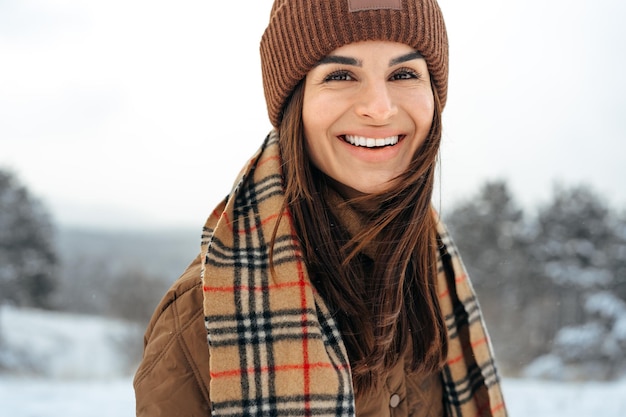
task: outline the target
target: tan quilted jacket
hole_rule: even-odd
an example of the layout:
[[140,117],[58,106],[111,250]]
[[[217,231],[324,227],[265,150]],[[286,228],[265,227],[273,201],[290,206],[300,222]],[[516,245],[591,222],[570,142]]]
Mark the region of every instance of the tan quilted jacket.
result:
[[[203,299],[202,286],[199,273],[201,264],[198,256],[166,294],[157,308],[148,326],[144,340],[145,346],[143,358],[136,373],[134,382],[137,416],[146,417],[175,416],[210,416],[209,387],[209,356],[203,316]],[[443,416],[441,381],[439,375],[425,377],[405,371],[408,363],[399,363],[397,367],[376,392],[356,398],[356,416],[396,417],[405,416],[423,417]]]

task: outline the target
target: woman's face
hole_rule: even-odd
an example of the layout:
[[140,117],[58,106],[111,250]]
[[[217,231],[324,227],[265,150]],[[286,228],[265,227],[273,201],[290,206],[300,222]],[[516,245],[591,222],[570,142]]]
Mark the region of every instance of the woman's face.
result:
[[368,41],[345,45],[333,51],[308,73],[305,82],[303,109],[303,119],[307,152],[316,167],[340,184],[348,196],[380,192],[393,185],[391,181],[408,168],[415,154],[428,135],[434,115],[434,100],[426,61],[414,49],[404,44],[385,41]]

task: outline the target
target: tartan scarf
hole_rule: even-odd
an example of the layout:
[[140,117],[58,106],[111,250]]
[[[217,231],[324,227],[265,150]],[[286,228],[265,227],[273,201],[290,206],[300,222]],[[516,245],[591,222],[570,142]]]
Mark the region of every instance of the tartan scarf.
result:
[[[274,271],[269,270],[269,244],[284,198],[277,132],[272,131],[241,173],[228,197],[212,212],[205,225],[202,237],[204,309],[210,356],[210,397],[213,416],[257,416],[280,415],[307,416],[355,416],[354,397],[348,356],[337,325],[325,303],[311,284],[289,213],[285,212],[279,225],[273,250]],[[438,230],[440,251],[438,280],[441,308],[445,318],[449,336],[449,357],[441,373],[444,392],[444,407],[448,416],[502,417],[506,414],[490,344],[475,295],[460,259],[443,225],[439,223]]]

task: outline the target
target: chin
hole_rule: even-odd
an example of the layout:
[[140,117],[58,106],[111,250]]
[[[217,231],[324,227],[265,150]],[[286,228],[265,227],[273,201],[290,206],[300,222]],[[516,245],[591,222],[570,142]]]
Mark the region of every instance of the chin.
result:
[[376,194],[384,192],[390,188],[390,184],[388,183],[376,184],[378,185],[355,183],[348,183],[348,184],[336,182],[337,186],[344,195],[348,197],[356,197],[369,194]]
[[366,186],[355,188],[356,191],[363,194],[374,194],[384,192],[388,187],[384,185],[379,185],[381,186]]

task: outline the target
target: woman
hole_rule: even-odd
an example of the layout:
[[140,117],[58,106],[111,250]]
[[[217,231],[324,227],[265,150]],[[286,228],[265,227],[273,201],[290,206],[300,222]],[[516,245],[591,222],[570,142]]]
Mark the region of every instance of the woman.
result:
[[441,13],[435,0],[275,0],[261,44],[262,73],[270,120],[275,127],[242,173],[231,193],[206,221],[200,254],[160,303],[146,333],[144,357],[135,378],[138,415],[220,415],[499,416],[506,415],[491,351],[474,293],[454,249],[430,204],[441,133],[441,114],[447,95],[447,38]]

